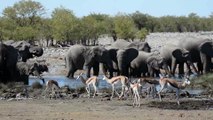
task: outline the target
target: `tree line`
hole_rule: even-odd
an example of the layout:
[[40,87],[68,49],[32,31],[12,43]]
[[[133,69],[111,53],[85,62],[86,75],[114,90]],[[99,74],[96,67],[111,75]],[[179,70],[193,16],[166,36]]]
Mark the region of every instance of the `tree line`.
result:
[[28,41],[44,40],[52,43],[53,40],[55,40],[59,43],[64,44],[68,44],[81,43],[86,45],[89,44],[88,41],[94,41],[91,43],[95,44],[98,38],[102,35],[107,35],[113,37],[114,40],[118,39],[133,40],[135,39],[144,40],[147,34],[151,32],[188,32],[209,31],[213,31],[213,13],[207,17],[200,17],[195,13],[191,13],[187,16],[168,16],[156,17],[146,14],[137,11],[131,14],[119,13],[115,16],[111,16],[106,14],[100,14],[94,13],[84,16],[80,18],[75,16],[72,10],[61,7],[55,8],[52,12],[50,17],[45,17],[46,11],[43,5],[39,2],[34,1],[30,0],[23,0],[16,3],[12,6],[5,8],[2,12],[3,16],[0,17],[0,40],[30,40]]

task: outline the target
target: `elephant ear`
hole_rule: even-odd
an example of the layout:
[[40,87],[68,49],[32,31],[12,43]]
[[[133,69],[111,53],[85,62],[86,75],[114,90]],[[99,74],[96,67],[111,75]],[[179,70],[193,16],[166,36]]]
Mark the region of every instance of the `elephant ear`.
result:
[[213,51],[212,53],[213,47],[212,42],[208,41],[207,42],[203,42],[200,46],[200,51],[205,54],[212,57],[213,55]]
[[180,49],[175,49],[177,50],[172,51],[172,56],[175,57],[175,58],[180,60],[181,59],[183,55]]
[[128,63],[129,63],[137,57],[139,53],[137,49],[133,48],[127,48],[129,49],[124,49],[124,55],[123,53],[124,57],[123,55],[124,58],[123,59]]

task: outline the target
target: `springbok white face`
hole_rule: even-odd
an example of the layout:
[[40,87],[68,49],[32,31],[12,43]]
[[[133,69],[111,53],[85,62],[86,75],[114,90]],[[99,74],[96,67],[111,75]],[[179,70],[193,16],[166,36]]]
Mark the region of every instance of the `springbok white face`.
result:
[[185,82],[188,86],[190,83],[189,76],[186,76],[185,79],[184,83]]
[[161,74],[159,74],[160,79],[164,78],[165,77]]
[[79,73],[81,74],[76,78],[77,81],[80,77],[81,75],[82,77],[83,73]]
[[106,78],[105,74],[103,77],[103,80],[107,79]]
[[80,77],[80,74],[76,79],[77,81]]

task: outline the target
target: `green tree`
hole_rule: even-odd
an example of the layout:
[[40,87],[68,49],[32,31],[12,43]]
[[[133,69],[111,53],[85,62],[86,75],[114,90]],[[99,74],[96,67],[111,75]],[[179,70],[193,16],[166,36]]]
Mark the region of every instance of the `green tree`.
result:
[[[5,31],[11,31],[6,33],[15,33],[14,35],[8,34],[9,36],[6,38],[11,38],[17,40],[35,40],[37,36],[38,30],[38,25],[40,24],[42,15],[45,13],[45,10],[43,6],[38,2],[33,1],[29,0],[21,0],[13,5],[12,7],[8,7],[3,10],[3,17],[11,23],[13,25],[8,24],[6,25],[11,26]],[[16,27],[14,30],[14,25]],[[13,27],[11,27],[12,25]],[[26,35],[27,34],[29,35]]]
[[146,37],[148,34],[148,32],[146,28],[142,28],[141,30],[137,31],[136,36],[136,38],[142,40],[140,41],[144,41]]
[[71,10],[63,8],[64,7],[60,7],[55,9],[54,10],[52,13],[52,21],[53,35],[54,39],[56,39],[58,41],[67,42],[71,42],[72,45],[73,39],[74,41],[77,37],[77,30],[76,30],[78,26],[78,20]]
[[114,21],[115,28],[115,32],[118,38],[125,39],[125,40],[132,39],[132,41],[135,37],[135,33],[137,32],[137,28],[135,26],[133,19],[129,16],[120,14],[120,15],[115,16]]

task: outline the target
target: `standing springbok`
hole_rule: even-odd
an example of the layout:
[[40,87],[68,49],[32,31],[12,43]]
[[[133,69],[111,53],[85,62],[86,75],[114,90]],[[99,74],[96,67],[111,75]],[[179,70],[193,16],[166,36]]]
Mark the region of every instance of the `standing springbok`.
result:
[[97,88],[99,83],[98,77],[97,76],[93,76],[87,79],[84,79],[83,74],[82,72],[76,79],[77,80],[80,78],[82,82],[86,87],[87,88],[85,88],[87,92],[89,97],[90,97],[90,91],[91,93],[90,89],[90,85],[93,85],[94,91],[93,98],[94,98],[97,92]]
[[[114,93],[115,93],[119,96],[119,100],[124,94],[125,97],[125,89],[127,88],[128,90],[128,86],[129,82],[128,77],[124,76],[117,76],[110,78],[112,79],[107,78],[104,74],[103,80],[106,80],[110,85],[111,83],[112,88],[112,92],[111,99],[114,97]],[[120,82],[122,86],[122,90],[120,96],[118,93],[115,88],[115,85],[119,83]]]
[[53,80],[48,80],[46,83],[46,87],[45,92],[49,91],[50,89],[51,91],[51,95],[50,93],[51,97],[55,96],[56,98],[60,95],[56,95],[58,94],[58,91],[60,88],[57,81]]
[[133,99],[133,107],[136,106],[136,107],[140,107],[140,97],[139,92],[141,85],[140,83],[130,83],[130,87],[133,91],[134,98]]
[[176,90],[177,104],[180,105],[179,98],[179,93],[180,89],[184,89],[186,86],[190,84],[190,82],[188,76],[186,77],[185,78],[184,82],[180,83],[179,84],[176,80],[165,77],[164,78],[161,74],[160,77],[160,78],[159,82],[161,87],[158,93],[160,101],[162,101],[161,97],[161,93],[164,88],[170,87]]

